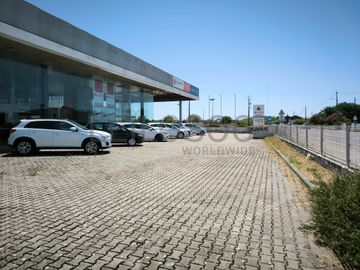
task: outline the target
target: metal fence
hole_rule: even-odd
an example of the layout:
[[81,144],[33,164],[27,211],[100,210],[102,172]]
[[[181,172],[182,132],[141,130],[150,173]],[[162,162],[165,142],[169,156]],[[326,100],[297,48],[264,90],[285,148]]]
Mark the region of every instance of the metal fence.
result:
[[348,126],[344,125],[338,126],[292,125],[271,125],[268,132],[272,133],[301,147],[328,158],[354,169],[360,169],[360,127],[356,128],[353,126]]

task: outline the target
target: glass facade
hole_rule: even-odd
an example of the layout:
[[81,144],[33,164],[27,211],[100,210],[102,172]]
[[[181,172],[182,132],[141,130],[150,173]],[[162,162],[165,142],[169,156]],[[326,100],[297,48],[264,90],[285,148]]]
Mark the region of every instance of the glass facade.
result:
[[60,65],[55,63],[48,63],[44,64],[39,60],[33,59],[27,56],[0,50],[0,130],[12,127],[20,120],[26,118],[65,118],[74,120],[82,124],[86,124],[92,121],[104,120],[109,121],[144,121],[153,119],[153,96],[152,91],[119,81],[115,81],[93,74],[83,74],[69,66]]

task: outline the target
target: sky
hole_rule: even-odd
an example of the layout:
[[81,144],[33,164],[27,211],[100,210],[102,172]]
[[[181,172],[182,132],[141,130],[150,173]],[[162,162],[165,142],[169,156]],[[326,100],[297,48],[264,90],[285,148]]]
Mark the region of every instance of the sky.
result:
[[[265,104],[265,115],[277,115],[282,108],[286,114],[304,116],[306,106],[308,116],[318,112],[325,106],[335,105],[337,91],[339,102],[354,102],[355,97],[360,104],[360,1],[356,0],[225,0],[221,1],[197,0],[75,0],[27,0],[32,4],[180,78],[200,88],[200,100],[190,102],[191,112],[206,118],[211,114],[235,116],[235,98],[236,100],[236,116],[247,114],[248,95],[252,104]],[[178,116],[178,102],[154,103],[154,118],[159,119],[168,114]],[[183,102],[183,118],[188,117],[188,102]],[[209,96],[214,99],[213,104],[209,109]]]

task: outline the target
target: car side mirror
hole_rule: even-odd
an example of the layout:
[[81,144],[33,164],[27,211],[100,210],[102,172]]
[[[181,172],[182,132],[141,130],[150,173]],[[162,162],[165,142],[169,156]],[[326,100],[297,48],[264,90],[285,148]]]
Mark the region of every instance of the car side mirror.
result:
[[75,127],[70,127],[70,131],[75,132],[77,132],[79,130]]

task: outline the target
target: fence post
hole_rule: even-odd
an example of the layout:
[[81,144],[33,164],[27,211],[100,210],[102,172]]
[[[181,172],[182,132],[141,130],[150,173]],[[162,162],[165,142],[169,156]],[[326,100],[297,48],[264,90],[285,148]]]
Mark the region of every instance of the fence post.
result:
[[298,134],[299,136],[298,132],[298,129],[299,125],[296,125],[296,144],[299,145]]
[[350,167],[350,132],[351,128],[350,126],[346,126],[345,130],[346,132],[346,163],[347,167]]
[[323,146],[323,139],[324,139],[323,137],[324,129],[322,124],[320,127],[320,155],[322,156],[324,155]]
[[292,125],[289,125],[290,131],[289,137],[289,141],[293,142],[292,141]]
[[306,149],[308,149],[308,127],[306,124],[305,128],[305,132],[306,130],[305,135],[306,139],[305,137],[306,143]]

